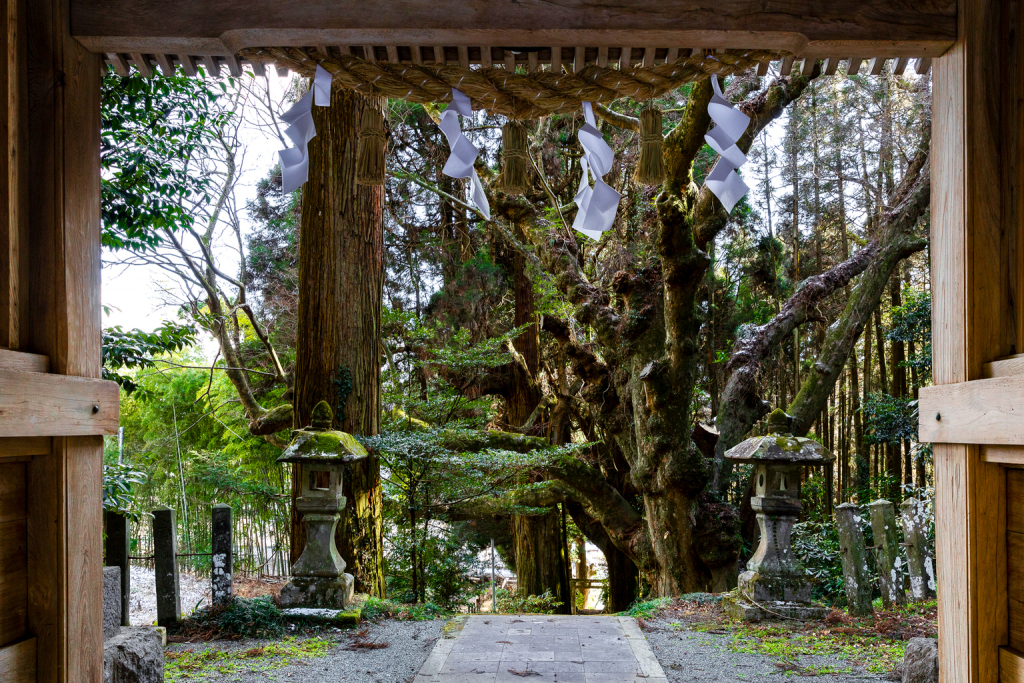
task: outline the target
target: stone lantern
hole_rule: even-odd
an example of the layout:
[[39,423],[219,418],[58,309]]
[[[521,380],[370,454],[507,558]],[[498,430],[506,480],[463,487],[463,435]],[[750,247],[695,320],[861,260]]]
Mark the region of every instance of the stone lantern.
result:
[[344,573],[346,566],[335,545],[335,532],[346,504],[342,486],[343,474],[348,464],[368,456],[366,450],[351,434],[332,430],[333,415],[329,405],[322,401],[314,407],[311,427],[293,431],[292,441],[279,458],[278,463],[301,463],[301,494],[294,503],[301,514],[307,540],[302,553],[291,569],[292,578],[281,592],[281,605],[344,609],[353,600],[354,580],[351,574]]
[[811,602],[811,584],[803,567],[794,554],[791,545],[791,534],[802,508],[800,497],[801,470],[805,467],[823,465],[835,459],[822,445],[808,438],[794,437],[790,432],[790,417],[779,409],[769,416],[768,435],[748,439],[726,452],[724,457],[736,463],[754,465],[754,495],[750,501],[760,528],[760,542],[744,573],[740,574],[738,591],[724,602],[726,609],[733,617],[749,621],[785,617],[807,620],[823,618],[829,610]]

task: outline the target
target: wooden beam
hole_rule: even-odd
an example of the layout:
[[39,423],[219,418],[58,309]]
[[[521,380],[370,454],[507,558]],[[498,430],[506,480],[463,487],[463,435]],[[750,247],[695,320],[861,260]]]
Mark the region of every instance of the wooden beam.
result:
[[119,402],[119,389],[116,383],[105,380],[41,373],[0,370],[0,433],[10,437],[55,436],[77,436],[112,434],[117,433]]
[[632,49],[631,47],[622,47],[620,51],[619,61],[618,65],[620,70],[625,70],[630,68],[632,59],[631,57]]
[[987,363],[983,364],[983,377],[988,378],[1003,377],[1024,374],[1024,354],[1016,354],[1011,356]]
[[823,75],[830,76],[835,75],[842,58],[830,57],[825,60],[825,63],[823,69]]
[[0,681],[7,683],[36,683],[37,638],[33,637],[0,649]]
[[999,666],[1000,672],[999,683],[1017,683],[1024,680],[1024,656],[1018,651],[1009,647],[1001,647],[999,654]]
[[181,54],[179,57],[180,62],[186,75],[195,78],[198,74],[198,66],[196,58],[194,56],[186,54]]
[[893,71],[893,76],[903,76],[908,65],[910,61],[908,57],[899,57],[896,61]]
[[578,73],[582,71],[585,65],[585,48],[580,46],[576,46],[574,52],[574,62],[573,67],[574,73]]
[[153,74],[153,69],[151,64],[145,55],[138,53],[131,54],[132,62],[138,71],[143,77],[150,78]]
[[1024,445],[1024,403],[1021,399],[1024,394],[1024,376],[1016,375],[925,387],[919,392],[920,438],[922,442],[990,445]]
[[157,63],[165,76],[173,76],[175,71],[175,67],[171,56],[163,53],[159,53],[155,55],[155,57]]
[[329,44],[431,44],[432,40],[445,45],[585,45],[589,47],[631,45],[700,45],[707,48],[752,48],[783,49],[799,55],[851,50],[847,54],[938,57],[956,38],[956,0],[923,3],[912,0],[864,0],[856,4],[813,2],[813,11],[798,9],[786,0],[753,3],[748,0],[638,0],[612,9],[593,6],[582,0],[540,4],[479,0],[468,13],[462,0],[438,0],[429,4],[416,0],[383,0],[342,3],[332,0],[285,2],[278,0],[219,0],[211,11],[208,0],[179,0],[170,12],[166,0],[70,0],[74,35],[90,50],[101,52],[234,53],[245,47]]
[[[1000,46],[1009,46],[1009,24],[1001,3],[987,0],[959,0],[958,39],[951,49],[934,63],[933,88],[931,270],[934,390],[921,393],[922,439],[952,436],[961,443],[936,443],[933,447],[935,472],[937,593],[942,596],[939,606],[940,679],[946,683],[996,683],[999,679],[999,647],[1008,643],[1009,626],[1006,566],[1006,523],[1005,468],[984,458],[991,446],[965,445],[983,440],[964,431],[964,425],[977,411],[987,420],[999,420],[999,397],[982,394],[976,407],[962,403],[981,388],[1001,391],[1000,384],[1020,378],[981,379],[984,363],[1014,353],[1016,316],[1013,296],[1008,286],[1009,257],[1015,253],[1015,227],[1004,224],[1003,154],[1020,152],[1002,149],[1007,141],[1003,131],[1005,84],[1003,72],[1014,58]],[[955,396],[956,405],[936,400]]]
[[21,459],[38,455],[48,455],[51,451],[51,437],[0,437],[0,459],[4,460],[11,459]]
[[23,372],[44,373],[49,372],[50,363],[49,358],[45,355],[14,351],[5,349],[0,349],[0,370],[10,370]]

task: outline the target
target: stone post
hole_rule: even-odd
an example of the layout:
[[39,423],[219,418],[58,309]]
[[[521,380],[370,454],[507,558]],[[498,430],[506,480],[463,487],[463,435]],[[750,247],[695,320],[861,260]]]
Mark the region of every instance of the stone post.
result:
[[845,590],[849,606],[849,613],[854,616],[866,616],[872,614],[872,583],[869,569],[867,552],[864,541],[859,507],[852,503],[846,503],[836,507],[834,512],[840,541],[840,552],[843,568]]
[[120,622],[121,626],[130,626],[130,568],[129,555],[130,545],[129,518],[125,515],[108,509],[104,514],[107,539],[106,544],[105,562],[107,566],[117,567],[120,571],[120,589],[121,595]]
[[876,567],[879,578],[879,585],[884,608],[890,610],[907,602],[905,591],[903,585],[902,562],[900,557],[898,536],[894,505],[887,500],[881,499],[869,504],[871,512],[871,522],[876,552]]
[[177,561],[175,511],[166,507],[160,507],[153,511],[153,533],[155,564],[155,579],[158,625],[166,627],[175,624],[181,616],[180,605],[179,577]]
[[914,601],[923,601],[934,595],[935,581],[933,562],[927,551],[927,521],[924,502],[912,497],[906,499],[901,505],[901,516],[900,520],[903,530],[910,577],[911,596]]
[[229,604],[233,598],[233,589],[232,530],[232,508],[225,504],[215,504],[212,511],[212,595],[214,604]]

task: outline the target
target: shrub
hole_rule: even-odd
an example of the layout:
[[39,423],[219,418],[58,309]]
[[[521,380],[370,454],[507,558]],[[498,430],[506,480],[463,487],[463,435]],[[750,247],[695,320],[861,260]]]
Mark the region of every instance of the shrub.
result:
[[495,588],[498,612],[503,613],[553,614],[563,603],[556,601],[549,590],[540,595],[521,596],[517,593],[500,588]]

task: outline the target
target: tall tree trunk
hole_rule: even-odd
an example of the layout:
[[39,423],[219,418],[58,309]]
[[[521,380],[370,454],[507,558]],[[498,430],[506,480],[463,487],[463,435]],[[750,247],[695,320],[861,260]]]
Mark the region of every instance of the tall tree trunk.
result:
[[[355,184],[355,163],[358,129],[364,109],[371,106],[386,113],[385,97],[368,98],[346,90],[334,91],[331,107],[313,107],[317,136],[309,143],[310,163],[309,180],[304,187],[300,228],[299,267],[299,299],[293,420],[295,427],[308,426],[313,405],[327,399],[335,409],[335,427],[353,434],[374,435],[378,432],[380,408],[381,318],[383,275],[383,188]],[[338,549],[356,580],[356,590],[384,597],[382,536],[382,497],[378,459],[372,455],[351,469],[345,488],[347,508],[336,537]],[[292,563],[296,560],[306,540],[293,503],[300,490],[301,472],[297,465],[292,472]]]
[[[513,515],[512,522],[518,584],[517,590],[521,596],[539,595],[548,590],[561,605],[556,611],[560,613],[571,613],[566,561],[561,552],[562,545],[559,514],[553,509],[543,515]],[[529,325],[513,343],[525,364],[513,363],[511,391],[507,401],[508,421],[511,427],[523,427],[540,401],[541,394],[536,381],[540,366],[539,324],[537,319],[534,288],[527,271],[526,259],[520,251],[513,250],[512,274],[515,303],[514,323],[516,327]],[[516,238],[521,241],[526,239],[521,224],[516,224]]]

